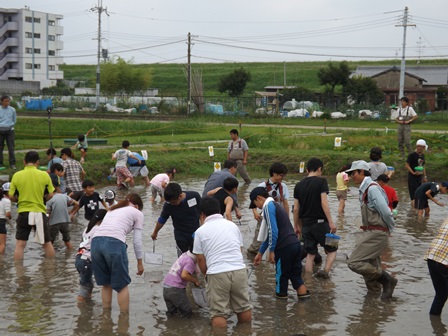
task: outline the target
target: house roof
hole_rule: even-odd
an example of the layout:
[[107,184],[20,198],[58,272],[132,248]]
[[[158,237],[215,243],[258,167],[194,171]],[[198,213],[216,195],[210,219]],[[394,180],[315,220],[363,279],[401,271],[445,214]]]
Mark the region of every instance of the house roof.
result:
[[[420,79],[422,79],[425,81],[424,86],[439,86],[448,84],[448,66],[406,66],[405,71],[407,75]],[[359,75],[367,77],[375,77],[384,73],[391,71],[400,71],[400,68],[395,66],[358,66],[353,76]]]

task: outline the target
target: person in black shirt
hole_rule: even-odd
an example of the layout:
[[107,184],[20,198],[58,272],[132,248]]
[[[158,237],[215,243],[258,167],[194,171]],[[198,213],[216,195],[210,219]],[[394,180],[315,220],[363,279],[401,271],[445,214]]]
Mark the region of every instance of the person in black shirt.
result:
[[82,184],[83,192],[79,200],[79,206],[74,208],[72,211],[71,219],[73,220],[74,217],[80,208],[84,207],[85,212],[84,216],[86,220],[91,221],[90,220],[99,208],[99,204],[101,203],[105,209],[109,209],[106,203],[101,195],[95,191],[95,187],[93,181],[89,180],[84,180]]
[[446,194],[448,190],[448,182],[446,181],[439,184],[432,182],[423,183],[420,187],[418,187],[415,193],[415,208],[418,209],[418,216],[422,217],[424,210],[425,212],[425,216],[429,217],[430,210],[428,200],[430,199],[436,204],[440,206],[444,206],[445,204],[435,199],[435,196],[439,193]]
[[183,192],[181,186],[176,183],[169,183],[164,192],[165,203],[164,203],[162,211],[157,221],[155,228],[151,237],[153,240],[157,240],[158,233],[170,217],[172,218],[174,230],[174,238],[175,238],[178,256],[187,251],[189,246],[193,241],[193,233],[199,228],[199,224],[201,196],[197,192],[191,191],[187,191]]
[[408,171],[408,188],[412,207],[414,207],[415,192],[419,186],[423,183],[427,182],[426,170],[425,165],[425,157],[424,152],[427,148],[426,141],[421,139],[416,142],[416,149],[413,153],[409,154],[406,162],[405,167]]
[[232,221],[232,211],[235,210],[235,214],[238,219],[242,218],[240,211],[235,205],[233,197],[237,192],[239,183],[237,179],[229,177],[225,179],[223,183],[223,187],[217,188],[212,190],[207,193],[207,196],[211,196],[215,198],[219,201],[220,207],[220,212],[227,220]]
[[317,245],[319,244],[324,248],[327,256],[324,270],[320,270],[316,273],[316,277],[329,278],[329,273],[336,257],[336,253],[337,247],[334,247],[325,245],[326,233],[335,233],[337,229],[333,222],[330,212],[327,195],[329,191],[327,180],[321,177],[322,174],[323,164],[321,160],[317,158],[312,158],[307,163],[307,167],[308,177],[297,183],[294,190],[294,227],[297,235],[303,235],[305,250],[308,254],[307,255],[305,268],[306,272],[313,272],[313,266],[314,260],[318,251]]

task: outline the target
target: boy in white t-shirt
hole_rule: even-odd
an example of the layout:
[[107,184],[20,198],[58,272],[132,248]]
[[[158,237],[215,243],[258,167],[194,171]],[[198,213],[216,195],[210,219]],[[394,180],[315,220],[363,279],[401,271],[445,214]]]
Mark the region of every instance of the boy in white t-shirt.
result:
[[117,160],[116,166],[116,170],[117,182],[118,189],[128,189],[128,182],[131,187],[135,186],[134,185],[134,180],[133,176],[127,167],[127,161],[129,157],[130,157],[136,160],[140,163],[140,161],[137,157],[133,155],[131,151],[128,149],[130,145],[129,141],[125,140],[122,143],[122,149],[117,150],[112,156],[112,160]]

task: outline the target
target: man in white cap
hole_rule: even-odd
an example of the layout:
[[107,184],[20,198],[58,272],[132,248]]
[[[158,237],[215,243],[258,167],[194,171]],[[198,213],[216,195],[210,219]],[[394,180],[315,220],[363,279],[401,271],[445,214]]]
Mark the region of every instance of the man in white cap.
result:
[[388,200],[383,188],[371,179],[369,169],[369,165],[363,160],[353,162],[350,169],[346,171],[356,184],[359,185],[359,199],[361,206],[362,224],[361,229],[363,230],[348,261],[348,267],[354,272],[362,275],[369,290],[375,292],[379,289],[377,283],[382,284],[383,292],[380,298],[385,299],[391,299],[397,280],[381,268],[381,261],[380,256],[383,249],[387,246],[389,233],[394,229],[395,224],[392,213],[388,205]]
[[415,192],[421,184],[427,182],[426,170],[425,165],[425,157],[424,152],[427,148],[426,140],[419,139],[416,144],[416,150],[408,155],[407,161],[405,165],[406,170],[408,170],[408,188],[412,207],[414,207]]

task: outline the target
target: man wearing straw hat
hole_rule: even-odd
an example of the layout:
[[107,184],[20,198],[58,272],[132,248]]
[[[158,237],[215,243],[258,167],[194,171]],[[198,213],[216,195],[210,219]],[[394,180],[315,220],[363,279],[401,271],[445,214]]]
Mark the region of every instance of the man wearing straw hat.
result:
[[363,276],[369,291],[377,292],[379,289],[378,283],[382,286],[383,290],[381,297],[383,299],[390,299],[398,280],[381,268],[381,261],[380,256],[383,249],[387,246],[389,234],[394,228],[395,224],[392,213],[388,205],[388,200],[383,188],[371,179],[369,169],[369,165],[363,160],[353,162],[350,169],[346,172],[359,187],[359,200],[361,204],[362,225],[361,228],[363,230],[348,261],[348,267],[354,272]]

